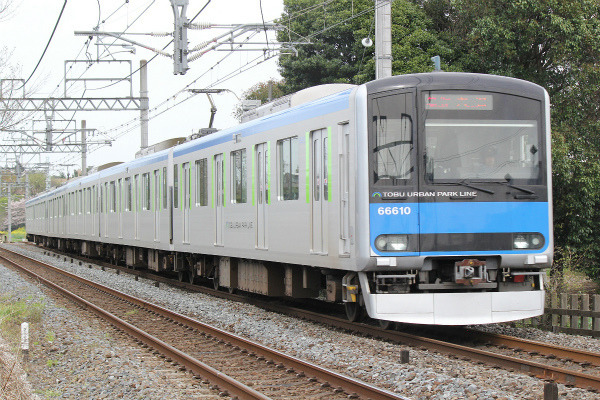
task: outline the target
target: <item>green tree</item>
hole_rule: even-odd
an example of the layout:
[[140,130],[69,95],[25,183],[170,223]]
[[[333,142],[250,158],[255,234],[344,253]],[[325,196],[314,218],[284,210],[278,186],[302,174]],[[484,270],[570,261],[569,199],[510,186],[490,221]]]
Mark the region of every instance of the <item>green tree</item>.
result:
[[[554,197],[555,239],[558,247],[584,261],[587,273],[600,279],[600,269],[595,262],[600,256],[600,243],[596,238],[600,229],[600,101],[600,3],[596,0],[523,0],[513,1],[487,0],[395,0],[393,4],[392,18],[393,30],[393,74],[411,73],[431,70],[430,56],[442,56],[444,70],[475,72],[510,76],[535,82],[548,89],[552,105],[553,181]],[[373,48],[362,48],[361,39],[368,36],[373,37],[373,11],[365,12],[374,5],[372,0],[341,0],[334,3],[322,3],[316,0],[284,0],[285,9],[280,22],[290,28],[289,32],[280,32],[279,40],[296,41],[311,40],[312,44],[298,46],[298,57],[280,57],[280,72],[285,79],[285,93],[324,83],[360,83],[374,79]]]
[[553,180],[555,231],[556,245],[572,254],[579,254],[584,262],[582,266],[592,277],[600,278],[600,270],[596,262],[600,254],[600,242],[595,238],[600,230],[600,131],[598,102],[600,75],[600,19],[600,3],[595,0],[523,0],[512,2],[493,0],[482,1],[470,0],[435,0],[420,2],[434,27],[452,46],[454,51],[449,63],[462,70],[511,76],[538,83],[549,91],[552,106]]
[[[283,88],[284,84],[283,80],[278,81],[274,79],[270,79],[270,80],[256,84],[251,87],[242,94],[242,100],[261,100],[261,103],[264,104],[269,101],[269,98],[274,99],[284,96]],[[240,103],[234,111],[233,115],[240,121],[243,111]]]
[[[365,48],[361,42],[364,37],[374,37],[374,0],[342,0],[326,3],[316,0],[284,0],[284,13],[279,22],[289,27],[289,30],[280,32],[278,37],[279,41],[310,41],[311,44],[297,45],[298,56],[282,56],[279,60],[280,72],[285,81],[284,90],[287,94],[312,86],[328,83],[362,83],[374,79],[374,47]],[[405,0],[397,0],[392,3],[392,38],[393,74],[433,70],[430,59],[434,55],[448,56],[451,52],[450,48],[430,28],[431,23],[422,8],[412,2]]]

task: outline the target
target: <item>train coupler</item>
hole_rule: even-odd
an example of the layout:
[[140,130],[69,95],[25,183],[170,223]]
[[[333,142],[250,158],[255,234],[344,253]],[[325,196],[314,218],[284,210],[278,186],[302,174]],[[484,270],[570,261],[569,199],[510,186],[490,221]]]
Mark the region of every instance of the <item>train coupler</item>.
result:
[[454,282],[462,285],[471,286],[487,282],[486,271],[486,263],[487,262],[475,259],[466,259],[455,263],[454,274]]

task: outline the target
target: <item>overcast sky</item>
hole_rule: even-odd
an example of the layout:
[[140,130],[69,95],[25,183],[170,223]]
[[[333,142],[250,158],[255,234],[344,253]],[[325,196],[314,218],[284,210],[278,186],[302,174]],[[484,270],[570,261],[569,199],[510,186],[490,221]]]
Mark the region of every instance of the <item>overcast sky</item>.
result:
[[[173,32],[173,13],[170,0],[69,0],[50,45],[40,65],[26,87],[32,97],[63,97],[64,91],[65,60],[96,59],[98,52],[96,38],[86,47],[87,37],[74,35],[74,31],[92,31],[97,25],[102,32],[160,33]],[[10,62],[20,68],[20,75],[24,80],[32,73],[46,45],[63,6],[64,0],[13,0],[13,13],[0,20],[0,47],[12,53]],[[175,94],[194,81],[192,88],[207,88],[234,71],[244,67],[261,53],[213,51],[190,64],[190,69],[186,75],[173,75],[173,60],[163,56],[156,57],[148,66],[148,84],[151,109],[170,99],[158,111],[162,111],[187,97],[183,95],[173,98]],[[100,149],[88,155],[88,165],[100,165],[108,162],[132,160],[140,145],[140,129],[133,120],[139,117],[139,111],[114,111],[110,112],[79,112],[73,117],[73,112],[63,112],[54,116],[56,120],[74,120],[79,128],[81,120],[87,120],[87,127],[115,136],[124,135],[109,148]],[[187,136],[208,124],[210,104],[203,93],[151,119],[149,126],[149,143],[153,144],[172,137]],[[207,22],[220,24],[262,23],[260,0],[213,0],[194,22],[198,23]],[[219,84],[215,88],[230,89],[239,96],[252,85],[278,76],[275,58]],[[108,82],[89,82],[84,86],[81,82],[66,92],[68,97],[124,97],[129,95],[129,84],[120,84],[104,89]],[[231,113],[238,102],[233,94],[225,93],[212,96],[218,109],[214,127],[224,128],[237,124]],[[121,77],[129,74],[128,64],[97,64],[88,69],[83,76],[87,78]],[[115,59],[132,61],[132,69],[137,70],[141,59],[151,60],[155,53],[136,46],[135,54],[114,45],[111,50]],[[271,21],[280,16],[283,10],[283,0],[261,0],[265,22]],[[189,32],[189,48],[223,33],[223,28]],[[170,41],[170,37],[137,36],[127,36],[150,47],[161,49]],[[80,166],[80,156],[56,155],[50,158],[53,164],[67,163],[76,164],[70,171]],[[187,15],[189,20],[206,4],[207,0],[189,0]],[[77,69],[69,70],[68,78],[79,77],[86,67],[86,63],[76,63]],[[29,129],[44,129],[43,114],[36,116],[40,121],[23,125]],[[139,73],[133,76],[133,97],[139,96]],[[46,155],[32,159],[27,157],[21,161],[45,162]],[[263,32],[252,40],[266,40]],[[57,121],[54,128],[61,128],[61,122]],[[172,53],[173,49],[171,45],[165,50]],[[103,43],[113,43],[108,38]],[[273,40],[274,34],[270,33],[269,38]],[[100,140],[103,136],[89,139]],[[105,52],[103,58],[110,59]],[[128,123],[127,128],[120,127]]]

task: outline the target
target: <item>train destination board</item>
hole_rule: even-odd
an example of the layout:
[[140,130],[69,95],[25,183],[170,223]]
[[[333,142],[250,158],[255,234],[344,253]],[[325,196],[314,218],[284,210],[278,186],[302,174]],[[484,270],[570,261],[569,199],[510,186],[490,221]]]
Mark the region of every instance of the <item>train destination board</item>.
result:
[[429,110],[493,110],[493,96],[489,94],[479,94],[475,93],[465,94],[464,93],[458,94],[432,93],[430,95],[425,97],[425,108]]

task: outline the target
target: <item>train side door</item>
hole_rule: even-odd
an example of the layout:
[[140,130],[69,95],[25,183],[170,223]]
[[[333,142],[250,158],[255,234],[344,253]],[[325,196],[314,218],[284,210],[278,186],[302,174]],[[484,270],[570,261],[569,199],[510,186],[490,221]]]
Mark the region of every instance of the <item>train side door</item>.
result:
[[118,222],[119,238],[123,238],[123,183],[123,179],[118,179],[116,190],[117,200],[117,205]]
[[350,254],[350,245],[352,240],[351,236],[350,227],[349,193],[350,189],[350,169],[349,150],[350,146],[349,137],[349,123],[343,123],[338,126],[339,130],[339,167],[340,213],[340,237],[339,255],[346,256]]
[[135,210],[134,213],[134,238],[139,240],[139,218],[140,200],[139,202],[140,197],[139,178],[139,174],[134,175],[134,190],[135,194],[134,199],[134,204],[133,206]]
[[182,186],[183,190],[182,203],[181,207],[183,222],[182,220],[183,234],[183,243],[190,243],[190,220],[191,186],[191,175],[190,166],[189,162],[182,164],[183,174],[182,178],[183,178]]
[[255,152],[256,178],[257,176],[256,189],[256,248],[265,249],[268,247],[267,234],[267,224],[269,196],[268,167],[269,161],[268,147],[267,143],[263,143],[256,145]]
[[160,241],[160,221],[161,211],[160,213],[161,207],[161,194],[160,190],[161,186],[161,182],[159,170],[155,170],[154,173],[154,218],[154,241]]
[[215,245],[222,246],[223,244],[223,209],[225,205],[224,175],[224,165],[223,154],[218,154],[214,156],[214,167],[215,197],[214,201],[215,207]]
[[328,182],[329,174],[328,151],[329,142],[328,139],[328,131],[325,129],[322,129],[311,132],[310,147],[310,161],[311,205],[311,212],[312,216],[311,227],[311,252],[314,254],[327,254],[328,250],[328,209],[327,205],[330,195]]

